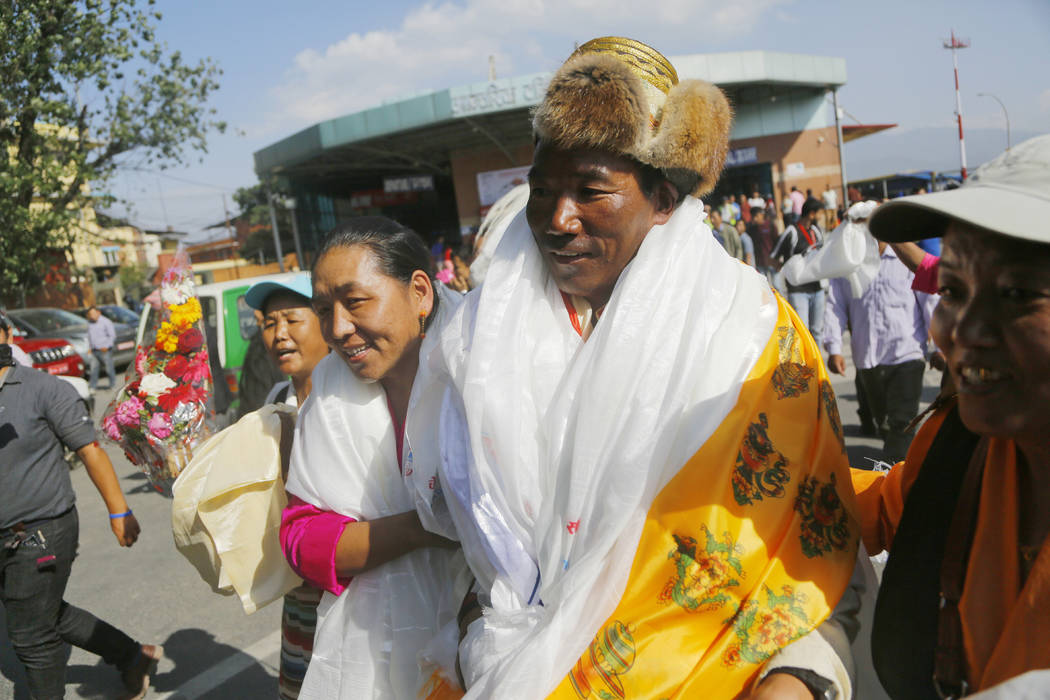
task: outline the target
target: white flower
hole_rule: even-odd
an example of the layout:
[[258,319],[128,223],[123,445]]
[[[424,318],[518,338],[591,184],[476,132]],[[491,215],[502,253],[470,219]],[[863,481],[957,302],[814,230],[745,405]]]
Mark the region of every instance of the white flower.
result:
[[194,285],[191,279],[183,278],[179,280],[168,284],[161,285],[161,298],[164,304],[169,306],[183,304],[194,294]]
[[140,391],[147,394],[152,398],[156,398],[168,390],[176,386],[176,383],[163,373],[152,373],[143,377],[140,383]]

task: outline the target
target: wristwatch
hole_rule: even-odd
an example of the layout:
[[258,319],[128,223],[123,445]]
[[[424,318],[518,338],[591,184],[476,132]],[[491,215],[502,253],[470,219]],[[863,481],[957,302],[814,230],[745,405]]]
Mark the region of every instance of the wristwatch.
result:
[[778,673],[785,673],[798,679],[810,690],[815,700],[838,700],[838,691],[833,682],[811,670],[795,667],[786,666],[773,668],[766,676]]

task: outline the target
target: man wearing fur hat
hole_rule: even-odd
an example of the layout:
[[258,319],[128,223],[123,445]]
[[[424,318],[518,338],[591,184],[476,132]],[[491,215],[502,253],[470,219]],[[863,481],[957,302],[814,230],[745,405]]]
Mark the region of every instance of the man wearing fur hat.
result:
[[699,80],[679,80],[672,65],[651,47],[628,39],[603,37],[581,45],[554,77],[534,117],[536,147],[527,208],[510,223],[482,287],[470,295],[444,333],[429,366],[441,366],[450,386],[443,409],[440,484],[473,574],[483,617],[471,622],[470,604],[463,604],[459,662],[469,698],[734,698],[788,687],[787,697],[813,697],[838,671],[812,666],[764,676],[788,644],[805,637],[826,619],[847,586],[855,561],[858,534],[835,399],[817,348],[803,325],[756,271],[730,258],[711,235],[698,198],[716,183],[727,151],[732,112],[720,90]]

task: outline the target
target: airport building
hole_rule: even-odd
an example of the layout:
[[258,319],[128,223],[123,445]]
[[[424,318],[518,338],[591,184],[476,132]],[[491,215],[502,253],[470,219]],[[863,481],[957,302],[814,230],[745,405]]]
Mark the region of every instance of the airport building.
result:
[[[315,250],[322,236],[342,219],[361,214],[382,214],[398,220],[431,239],[443,234],[447,240],[478,225],[486,210],[502,193],[524,180],[534,154],[529,110],[541,101],[552,73],[538,73],[440,90],[396,101],[315,124],[254,153],[255,169],[261,179],[277,178],[280,188],[294,197],[296,219],[304,251]],[[843,202],[837,132],[831,96],[846,82],[846,62],[841,58],[759,51],[672,56],[679,78],[701,78],[723,88],[735,110],[731,147],[725,170],[713,196],[760,191],[780,202],[793,186],[819,194],[830,184]],[[886,127],[844,126],[845,141]]]

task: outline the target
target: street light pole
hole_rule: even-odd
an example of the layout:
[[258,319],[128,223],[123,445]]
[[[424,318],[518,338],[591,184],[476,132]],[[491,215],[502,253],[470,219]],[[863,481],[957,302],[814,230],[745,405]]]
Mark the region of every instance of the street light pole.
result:
[[995,95],[988,93],[977,93],[977,96],[983,96],[991,98],[998,102],[1003,111],[1006,123],[1006,127],[1007,145],[1006,150],[1009,151],[1011,146],[1010,131],[1010,125],[1008,113],[1006,108],[1002,101]]

